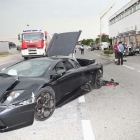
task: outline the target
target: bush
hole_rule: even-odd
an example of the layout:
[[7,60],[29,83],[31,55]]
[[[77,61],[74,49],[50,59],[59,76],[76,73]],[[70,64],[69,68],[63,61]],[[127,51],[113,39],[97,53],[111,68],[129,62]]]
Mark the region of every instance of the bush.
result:
[[113,54],[113,51],[111,50],[104,50],[104,54]]
[[3,56],[1,57],[9,55],[9,53],[7,52],[2,52],[4,53],[0,52],[0,57]]

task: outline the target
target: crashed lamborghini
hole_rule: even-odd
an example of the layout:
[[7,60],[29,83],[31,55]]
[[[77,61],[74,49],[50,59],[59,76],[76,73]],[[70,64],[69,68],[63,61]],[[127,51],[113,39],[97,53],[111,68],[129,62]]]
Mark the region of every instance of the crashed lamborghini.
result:
[[[60,107],[82,95],[89,92],[95,88],[98,89],[102,87],[103,67],[101,63],[97,63],[93,60],[72,57],[68,57],[69,54],[72,53],[76,45],[78,39],[81,32],[73,32],[70,33],[55,34],[52,39],[49,47],[46,54],[49,57],[38,58],[26,60],[13,65],[7,68],[2,70],[0,74],[0,132],[7,131],[23,127],[33,124],[35,118],[36,120],[42,121],[46,120],[52,115],[56,108]],[[59,51],[64,45],[67,51]]]

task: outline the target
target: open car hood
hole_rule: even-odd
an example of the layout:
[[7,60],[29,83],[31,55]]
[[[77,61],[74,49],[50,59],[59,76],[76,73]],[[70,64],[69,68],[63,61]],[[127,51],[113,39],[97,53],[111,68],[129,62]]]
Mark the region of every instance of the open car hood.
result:
[[79,32],[73,32],[61,33],[59,34],[55,33],[52,38],[46,53],[48,57],[53,56],[61,55],[66,56],[68,56],[73,53],[76,46],[78,40],[81,33],[81,31],[77,31]]

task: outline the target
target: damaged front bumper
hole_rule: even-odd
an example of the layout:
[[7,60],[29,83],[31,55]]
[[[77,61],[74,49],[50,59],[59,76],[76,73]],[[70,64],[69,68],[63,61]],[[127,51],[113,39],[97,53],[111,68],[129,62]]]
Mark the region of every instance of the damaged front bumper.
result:
[[3,132],[16,129],[31,125],[33,124],[34,118],[34,110],[36,103],[30,103],[30,104],[14,106],[0,106],[0,132]]

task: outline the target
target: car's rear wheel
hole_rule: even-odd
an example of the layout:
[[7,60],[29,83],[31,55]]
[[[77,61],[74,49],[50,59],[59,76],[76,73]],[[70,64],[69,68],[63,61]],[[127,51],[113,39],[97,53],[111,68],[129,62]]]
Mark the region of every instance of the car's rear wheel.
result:
[[94,86],[97,90],[98,89],[102,87],[103,79],[103,72],[100,68],[96,73],[95,78],[95,84]]
[[36,99],[36,104],[37,102],[35,109],[35,119],[40,120],[38,121],[43,121],[49,118],[53,113],[55,109],[55,98],[54,94],[49,91],[45,89],[41,89],[39,93],[39,95]]

